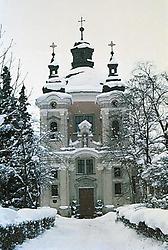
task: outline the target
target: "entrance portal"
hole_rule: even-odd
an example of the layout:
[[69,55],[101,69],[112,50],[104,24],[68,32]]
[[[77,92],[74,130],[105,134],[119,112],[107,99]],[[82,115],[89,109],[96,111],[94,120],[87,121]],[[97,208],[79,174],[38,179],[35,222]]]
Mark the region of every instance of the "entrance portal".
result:
[[80,211],[80,218],[93,218],[95,208],[94,210],[94,188],[80,188],[79,191],[79,197],[80,209],[79,213]]

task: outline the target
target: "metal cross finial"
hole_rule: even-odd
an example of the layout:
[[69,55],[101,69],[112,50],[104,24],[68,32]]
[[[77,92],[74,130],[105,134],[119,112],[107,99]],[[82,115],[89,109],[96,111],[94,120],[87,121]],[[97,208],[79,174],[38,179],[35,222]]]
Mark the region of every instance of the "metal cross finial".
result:
[[107,45],[111,47],[111,53],[115,53],[113,51],[113,47],[117,44],[113,43],[113,41],[111,41],[110,44]]
[[81,23],[80,32],[81,30],[81,40],[83,40],[83,34],[84,28],[83,27],[83,23],[85,20],[83,18],[82,16],[80,21],[77,21]]
[[55,51],[54,51],[57,46],[57,45],[54,44],[54,42],[49,46],[53,49],[52,53],[55,54]]
[[83,27],[83,22],[86,21],[82,18],[84,17],[81,17],[81,20],[77,21],[81,23],[81,27]]

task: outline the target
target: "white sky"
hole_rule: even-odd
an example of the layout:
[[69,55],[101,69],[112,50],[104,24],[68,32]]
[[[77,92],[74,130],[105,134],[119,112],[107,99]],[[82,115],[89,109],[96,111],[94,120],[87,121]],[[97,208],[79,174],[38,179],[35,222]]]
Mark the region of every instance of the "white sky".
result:
[[115,47],[115,55],[118,59],[120,76],[125,79],[128,78],[131,71],[134,67],[136,62],[143,60],[152,61],[161,71],[168,70],[168,0],[73,0],[0,0],[0,20],[6,33],[6,39],[13,38],[15,43],[13,49],[16,59],[21,59],[23,75],[27,72],[26,86],[30,90],[33,86],[32,99],[42,94],[41,89],[47,79],[48,74],[48,70],[47,66],[51,58],[51,50],[49,46],[53,41],[58,45],[56,52],[56,58],[60,65],[59,74],[61,76],[68,72],[71,67],[72,57],[70,51],[74,44],[74,42],[79,40],[80,36],[78,21],[82,15],[86,21],[84,24],[85,30],[84,37],[95,49],[94,54],[95,68],[103,72],[107,73],[107,64],[110,57],[110,49],[107,45],[112,40],[117,44]]

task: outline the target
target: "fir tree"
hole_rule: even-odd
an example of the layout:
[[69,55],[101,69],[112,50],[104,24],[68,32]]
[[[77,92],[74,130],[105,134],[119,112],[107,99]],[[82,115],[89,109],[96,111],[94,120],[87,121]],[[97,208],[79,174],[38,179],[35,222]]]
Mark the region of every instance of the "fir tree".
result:
[[12,156],[13,146],[15,143],[15,135],[17,132],[16,124],[17,108],[17,100],[14,96],[13,93],[13,89],[11,86],[11,78],[10,73],[7,67],[6,66],[3,68],[3,72],[1,76],[2,80],[1,94],[0,115],[2,119],[3,117],[3,121],[0,126],[0,186],[1,190],[2,190],[0,199],[2,204],[7,206],[10,205],[10,201],[12,197],[12,193],[15,192],[15,188],[13,184],[16,182],[16,178],[15,171],[12,167],[11,162]]
[[17,122],[18,124],[18,130],[19,132],[17,136],[17,142],[13,151],[13,156],[12,156],[14,168],[18,170],[18,174],[20,178],[22,185],[18,189],[15,195],[15,206],[24,207],[32,207],[37,206],[38,202],[39,194],[38,174],[37,162],[34,156],[35,144],[35,140],[33,130],[31,124],[31,116],[27,110],[27,106],[30,104],[27,101],[27,97],[25,93],[25,86],[23,85],[19,94],[18,102],[19,101],[18,107],[19,119]]

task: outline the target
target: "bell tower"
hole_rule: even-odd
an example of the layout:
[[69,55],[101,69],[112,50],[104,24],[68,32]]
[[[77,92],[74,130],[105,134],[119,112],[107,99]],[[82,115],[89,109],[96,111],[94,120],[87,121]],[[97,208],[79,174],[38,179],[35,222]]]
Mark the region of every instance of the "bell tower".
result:
[[111,47],[111,55],[109,63],[108,62],[107,66],[109,70],[108,78],[106,80],[105,84],[104,84],[102,92],[109,92],[114,90],[125,91],[125,87],[121,82],[121,80],[118,75],[118,64],[114,57],[114,52],[113,48],[116,44],[111,41],[111,43],[107,45]]
[[80,21],[77,21],[81,23],[80,29],[81,35],[80,40],[79,42],[75,42],[74,46],[71,50],[72,56],[73,56],[72,69],[80,67],[89,67],[93,68],[94,64],[94,62],[92,60],[92,55],[94,51],[93,47],[92,49],[89,42],[84,41],[84,31],[83,22],[85,21],[82,16]]

